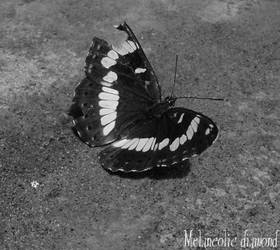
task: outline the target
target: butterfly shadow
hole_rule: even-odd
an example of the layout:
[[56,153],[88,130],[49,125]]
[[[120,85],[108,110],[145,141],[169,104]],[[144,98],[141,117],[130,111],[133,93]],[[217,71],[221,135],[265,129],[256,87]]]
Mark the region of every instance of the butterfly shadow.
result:
[[187,160],[175,166],[166,167],[154,168],[150,170],[143,172],[114,172],[106,171],[111,175],[116,175],[122,178],[135,179],[148,178],[157,180],[164,179],[177,179],[186,177],[189,174],[191,165],[189,161]]

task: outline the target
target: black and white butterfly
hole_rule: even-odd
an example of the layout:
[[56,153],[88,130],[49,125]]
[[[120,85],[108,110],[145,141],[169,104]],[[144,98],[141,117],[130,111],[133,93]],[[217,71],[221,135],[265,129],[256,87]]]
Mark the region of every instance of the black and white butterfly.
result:
[[119,46],[110,45],[104,40],[95,37],[86,58],[85,77],[76,88],[72,106],[69,113],[73,118],[74,125],[73,129],[83,142],[91,146],[105,146],[104,150],[100,151],[99,158],[102,166],[109,171],[138,172],[145,171],[155,167],[163,167],[177,165],[188,159],[201,153],[214,142],[218,134],[218,128],[212,120],[200,113],[180,107],[173,107],[177,98],[172,96],[162,99],[160,87],[156,76],[137,39],[128,25],[124,23],[116,27],[118,30],[126,32],[128,38]]

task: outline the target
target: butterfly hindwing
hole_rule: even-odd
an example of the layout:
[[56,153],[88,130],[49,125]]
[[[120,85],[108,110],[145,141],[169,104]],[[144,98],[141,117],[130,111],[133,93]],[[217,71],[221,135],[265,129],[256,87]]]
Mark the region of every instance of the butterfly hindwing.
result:
[[155,119],[148,119],[140,121],[128,131],[127,135],[123,138],[109,145],[103,150],[101,151],[99,156],[100,158],[101,164],[104,168],[114,172],[118,171],[129,172],[140,172],[145,171],[152,168],[151,161],[154,155],[153,149],[156,141],[156,137],[155,137],[158,128],[158,124]]
[[184,161],[201,153],[209,147],[214,142],[218,135],[218,129],[213,121],[209,118],[200,113],[184,108],[173,108],[166,111],[163,115],[159,124],[160,124],[157,136],[157,142],[155,146],[155,155],[153,163],[157,167],[164,167],[178,164]]
[[162,167],[173,166],[181,163],[189,158],[199,154],[211,145],[217,137],[218,129],[212,120],[202,114],[183,108],[172,108],[167,111],[159,118],[154,118],[145,123],[140,124],[133,129],[126,139],[119,140],[113,143],[100,153],[100,159],[103,167],[112,171],[137,172],[145,171],[154,167]]

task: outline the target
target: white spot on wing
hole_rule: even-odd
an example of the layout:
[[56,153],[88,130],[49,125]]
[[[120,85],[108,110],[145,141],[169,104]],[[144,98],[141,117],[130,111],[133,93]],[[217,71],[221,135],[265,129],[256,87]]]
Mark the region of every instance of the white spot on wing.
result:
[[205,132],[205,136],[206,135],[210,134],[210,128],[207,128]]
[[76,131],[79,137],[83,137],[82,136],[79,130]]
[[128,148],[133,142],[133,138],[132,140],[128,139],[126,144],[125,144],[120,148],[124,149]]
[[194,133],[193,130],[192,126],[190,125],[187,130],[187,133],[186,133],[188,140],[191,140],[193,136]]
[[123,45],[123,44],[119,46],[115,46],[113,45],[112,47],[114,51],[118,53],[118,54],[123,56],[124,55],[128,54],[129,52]]
[[116,109],[118,105],[118,101],[110,101],[106,100],[102,100],[100,101],[99,102],[99,106],[103,108],[107,108],[116,110]]
[[145,145],[148,141],[150,139],[146,138],[141,138],[139,141],[139,142],[136,148],[136,151],[141,151]]
[[159,144],[157,143],[156,143],[153,149],[155,152],[158,148]]
[[110,123],[103,128],[103,135],[106,136],[112,131],[115,126],[115,121],[114,121]]
[[123,42],[122,46],[129,52],[127,53],[132,53],[134,50],[126,40],[125,42]]
[[169,144],[169,138],[165,138],[164,140],[159,143],[158,149],[160,150],[165,147]]
[[117,95],[120,93],[116,90],[112,88],[104,87],[102,87],[102,89],[104,92],[111,93]]
[[113,109],[109,109],[103,108],[99,110],[99,113],[101,116],[109,114],[113,112],[115,112],[115,110]]
[[129,40],[127,40],[128,43],[132,48],[134,52],[137,48],[136,45],[133,41]]
[[184,116],[184,112],[183,115],[182,113],[177,123],[178,124],[182,122]]
[[156,141],[156,137],[155,139],[154,137],[153,142],[151,146],[151,149],[153,149],[155,145]]
[[118,141],[113,143],[112,146],[117,147],[121,147],[125,145],[129,140],[125,139],[121,140]]
[[99,93],[98,97],[100,98],[98,99],[105,100],[113,101],[117,101],[119,100],[119,96],[117,95],[105,92],[100,92],[102,93]]
[[152,137],[151,138],[150,137],[148,141],[142,150],[143,152],[147,152],[147,151],[151,150],[151,147],[155,139],[156,138]]
[[180,138],[180,144],[182,145],[186,142],[187,138],[185,134],[183,134]]
[[137,138],[133,139],[133,142],[128,149],[128,150],[132,150],[135,149],[138,144],[139,140],[140,139]]
[[175,151],[179,146],[180,145],[179,138],[176,138],[169,147],[171,151]]
[[196,123],[192,122],[191,125],[194,132],[197,132],[197,129],[198,127]]
[[115,112],[108,114],[102,117],[101,120],[101,125],[103,125],[103,126],[109,123],[110,123],[116,119],[117,115],[117,113]]
[[194,133],[196,133],[198,128],[198,126],[197,119],[199,123],[200,119],[197,117],[195,117],[191,122],[191,124],[190,124],[193,129]]
[[88,73],[92,73],[92,69],[93,65],[91,64],[89,64],[87,70]]
[[109,57],[105,57],[101,59],[101,63],[106,69],[107,67],[107,69],[116,64],[116,61],[112,59]]
[[101,83],[103,86],[110,87],[114,85],[108,82],[102,81],[101,80]]
[[200,123],[200,119],[197,115],[193,120],[198,124]]
[[141,73],[142,73],[146,72],[146,69],[144,68],[136,68],[135,71],[136,74]]
[[118,78],[116,73],[112,71],[109,71],[106,76],[103,77],[103,80],[111,83],[112,82],[116,81],[117,79]]
[[107,54],[107,56],[115,60],[119,58],[118,54],[113,50],[110,50]]

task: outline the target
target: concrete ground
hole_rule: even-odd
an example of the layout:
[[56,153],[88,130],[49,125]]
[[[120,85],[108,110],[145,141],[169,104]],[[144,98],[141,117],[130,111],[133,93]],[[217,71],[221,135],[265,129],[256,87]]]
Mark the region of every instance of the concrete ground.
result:
[[[166,249],[226,249],[221,246],[210,247],[185,245],[185,237],[192,230],[195,238],[201,230],[202,238],[222,238],[226,229],[226,236],[231,239],[237,237],[236,245],[227,249],[242,249],[241,241],[247,228],[248,241],[260,237],[275,238],[280,226],[280,129],[280,1],[276,0],[145,0],[141,1],[55,0],[44,1],[34,0],[0,0],[0,174],[0,249],[91,249],[95,250]],[[176,105],[197,110],[212,118],[220,128],[220,136],[217,142],[198,158],[192,159],[184,168],[157,170],[141,175],[112,175],[102,169],[97,160],[98,149],[90,149],[73,135],[67,113],[75,86],[83,77],[84,60],[93,35],[113,41],[116,32],[111,25],[127,21],[139,39],[160,80],[165,95],[170,93],[175,61],[175,53],[179,55],[177,94],[227,98],[225,102],[190,100],[179,100]],[[280,249],[280,232],[276,243]]]

